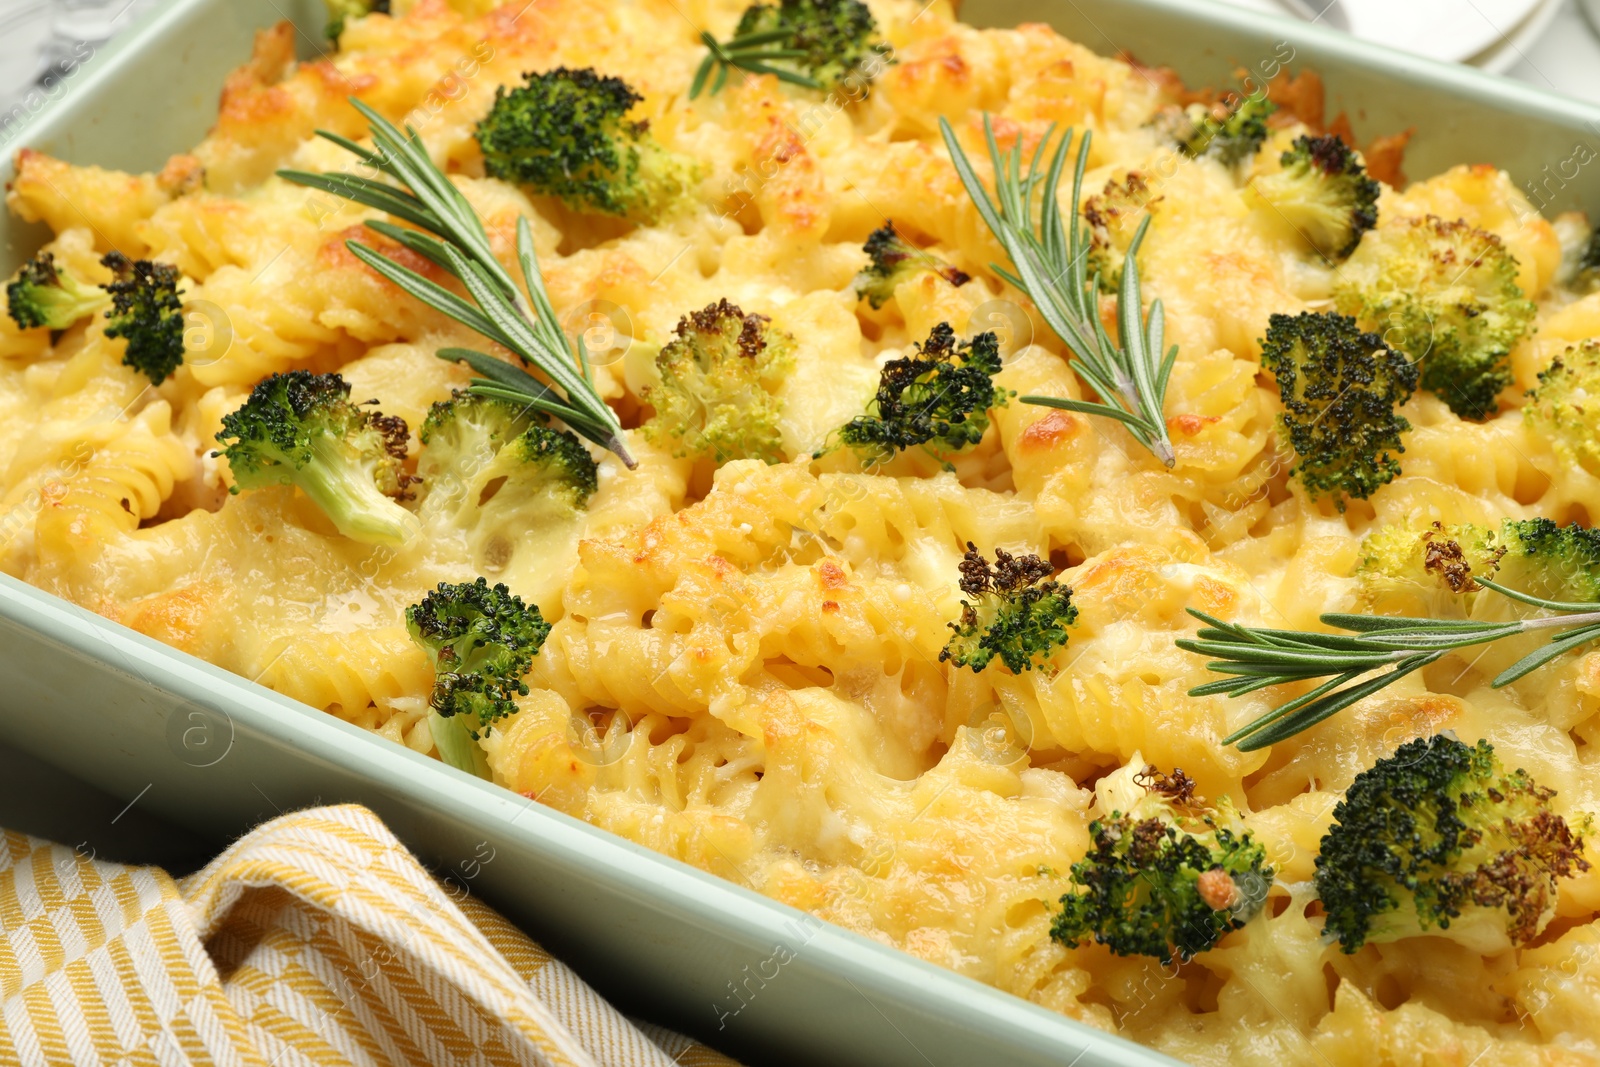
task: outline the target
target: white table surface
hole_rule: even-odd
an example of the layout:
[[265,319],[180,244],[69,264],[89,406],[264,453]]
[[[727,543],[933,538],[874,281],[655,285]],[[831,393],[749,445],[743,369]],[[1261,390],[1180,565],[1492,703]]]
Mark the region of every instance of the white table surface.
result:
[[[73,844],[85,841],[102,856],[128,861],[161,863],[180,870],[193,869],[220,843],[203,842],[140,811],[137,797],[112,797],[0,744],[0,827],[32,833]],[[1508,74],[1537,87],[1600,103],[1600,42],[1570,0],[1565,0],[1565,6],[1540,41],[1530,47]],[[38,0],[0,0],[0,24],[6,13]],[[1276,0],[1226,0],[1241,6],[1272,10]],[[7,53],[0,39],[0,73],[17,59]]]

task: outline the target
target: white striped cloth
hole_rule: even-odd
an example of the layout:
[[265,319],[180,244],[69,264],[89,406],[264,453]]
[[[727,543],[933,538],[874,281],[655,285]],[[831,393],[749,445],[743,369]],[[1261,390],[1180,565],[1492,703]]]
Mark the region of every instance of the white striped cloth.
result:
[[160,869],[103,863],[66,847],[10,832],[0,833],[0,1065],[239,1065],[243,1067],[489,1067],[736,1067],[732,1061],[678,1034],[629,1022],[574,974],[490,909],[468,896],[453,900],[370,811],[349,804],[287,814],[248,833],[198,873],[177,881]]

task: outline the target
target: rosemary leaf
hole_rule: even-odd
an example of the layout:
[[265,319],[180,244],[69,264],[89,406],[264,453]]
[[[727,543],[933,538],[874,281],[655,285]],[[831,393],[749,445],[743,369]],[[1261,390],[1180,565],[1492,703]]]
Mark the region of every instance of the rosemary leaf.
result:
[[[1248,733],[1236,746],[1242,751],[1258,750],[1287,739],[1316,725],[1339,711],[1380,690],[1438,659],[1443,653],[1415,656],[1397,665],[1393,670],[1363,682],[1335,690],[1317,701],[1295,709],[1296,701],[1286,706],[1294,710],[1285,717]],[[1276,711],[1271,718],[1278,718]]]
[[1592,626],[1566,634],[1540,649],[1524,657],[1499,674],[1492,682],[1493,687],[1498,688],[1510,684],[1555,658],[1600,637],[1600,626]]
[[[1071,193],[1071,223],[1064,223],[1058,193],[1074,131],[1066,130],[1056,142],[1045,171],[1040,170],[1055,131],[1053,125],[1039,143],[1024,175],[1020,143],[1002,152],[986,114],[985,134],[995,180],[993,198],[961,147],[948,121],[941,117],[940,126],[954,166],[978,212],[1010,258],[1011,269],[992,264],[997,274],[1031,299],[1050,328],[1072,353],[1074,369],[1098,395],[1098,402],[1024,395],[1021,401],[1115,419],[1169,468],[1176,461],[1162,410],[1177,352],[1176,345],[1164,350],[1164,311],[1158,299],[1144,313],[1137,255],[1151,220],[1144,219],[1129,246],[1119,287],[1117,340],[1111,338],[1099,316],[1098,279],[1086,273],[1091,234],[1077,214],[1092,135],[1085,131],[1078,138]],[[1040,203],[1036,222],[1032,203],[1037,193]]]
[[487,354],[470,349],[441,349],[441,358],[468,362],[481,376],[469,390],[514,400],[564,420],[574,431],[612,451],[631,469],[636,463],[623,444],[621,424],[595,389],[584,343],[569,343],[560,327],[537,264],[528,220],[519,217],[517,232],[518,255],[526,296],[494,255],[485,228],[467,199],[432,161],[415,130],[402,131],[364,103],[352,97],[350,103],[368,119],[374,150],[369,150],[339,135],[319,130],[321,136],[353,153],[361,162],[398,185],[358,175],[278,171],[285,180],[327,192],[380,211],[417,228],[409,230],[381,220],[368,221],[367,227],[421,256],[456,278],[467,292],[467,299],[356,240],[346,242],[352,253],[406,293],[506,349],[543,374],[556,388]]
[[[1207,670],[1229,676],[1193,687],[1189,695],[1237,697],[1272,686],[1321,678],[1328,679],[1308,692],[1279,705],[1222,740],[1246,752],[1287,739],[1455,650],[1549,630],[1566,630],[1498,674],[1491,683],[1496,689],[1512,683],[1555,659],[1600,638],[1600,604],[1548,601],[1480,578],[1476,582],[1494,594],[1554,613],[1521,620],[1491,622],[1329,613],[1321,616],[1322,623],[1348,631],[1342,634],[1260,628],[1228,622],[1192,608],[1188,612],[1205,624],[1194,636],[1175,640],[1180,649],[1211,657]],[[1392,669],[1363,680],[1358,679],[1386,666]]]

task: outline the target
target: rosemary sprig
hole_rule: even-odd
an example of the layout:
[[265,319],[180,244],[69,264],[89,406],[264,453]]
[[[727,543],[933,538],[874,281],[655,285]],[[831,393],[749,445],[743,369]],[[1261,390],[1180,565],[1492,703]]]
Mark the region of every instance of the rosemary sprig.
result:
[[[1476,583],[1500,595],[1557,614],[1504,622],[1483,622],[1333,613],[1321,615],[1322,622],[1349,632],[1336,634],[1256,628],[1227,622],[1191,608],[1189,613],[1207,624],[1193,637],[1176,640],[1177,647],[1213,658],[1207,669],[1230,676],[1189,690],[1191,697],[1221,694],[1235,697],[1274,685],[1314,679],[1328,679],[1306,693],[1276,707],[1222,740],[1247,752],[1283,741],[1457,649],[1547,630],[1567,630],[1501,672],[1491,683],[1496,689],[1512,683],[1559,656],[1600,638],[1600,604],[1547,601],[1478,577]],[[1375,670],[1385,672],[1360,680]]]
[[708,32],[702,31],[700,36],[709,51],[701,63],[691,84],[689,99],[695,99],[716,72],[709,92],[714,95],[722,89],[731,70],[736,68],[759,74],[771,74],[783,81],[813,89],[821,89],[825,87],[818,79],[782,67],[770,65],[772,60],[805,59],[810,53],[803,49],[776,47],[792,37],[792,28],[782,28],[738,36],[720,43]]
[[[1045,132],[1023,176],[1021,143],[1001,152],[987,114],[984,127],[995,178],[995,197],[993,202],[944,117],[939,121],[952,161],[979,213],[1011,258],[1015,273],[994,265],[995,272],[1030,297],[1051,329],[1073,351],[1075,370],[1096,390],[1100,403],[1029,394],[1020,401],[1120,420],[1165,466],[1176,461],[1162,410],[1177,350],[1175,345],[1162,358],[1164,317],[1161,301],[1156,299],[1143,319],[1137,254],[1150,220],[1143,220],[1127,252],[1118,294],[1118,340],[1112,341],[1098,314],[1098,274],[1088,275],[1091,234],[1077,214],[1091,136],[1086,130],[1079,139],[1072,185],[1072,223],[1064,227],[1057,192],[1073,133],[1069,128],[1057,142],[1046,172],[1040,168],[1055,127]],[[1037,224],[1034,218],[1033,198],[1036,190],[1041,192]]]
[[504,398],[560,418],[573,430],[615,453],[630,469],[637,464],[622,442],[622,425],[595,389],[588,356],[581,334],[571,346],[560,327],[536,259],[531,230],[526,218],[518,218],[517,251],[527,297],[492,253],[485,227],[468,201],[432,161],[415,130],[403,132],[364,103],[353,98],[349,102],[369,120],[375,152],[327,130],[318,134],[355,154],[366,165],[399,185],[352,174],[324,174],[280,169],[279,177],[383,211],[420,229],[408,229],[383,221],[368,221],[365,226],[433,262],[459,280],[469,296],[464,298],[354,239],[345,243],[353,254],[410,295],[513,352],[523,362],[543,372],[559,389],[553,389],[527,372],[475,349],[445,348],[436,353],[442,359],[467,362],[479,375],[468,388],[473,393]]

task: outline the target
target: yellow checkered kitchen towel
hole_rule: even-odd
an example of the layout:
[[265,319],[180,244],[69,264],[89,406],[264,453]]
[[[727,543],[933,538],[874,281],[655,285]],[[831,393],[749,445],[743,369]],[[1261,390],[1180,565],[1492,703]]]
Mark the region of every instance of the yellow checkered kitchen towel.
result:
[[100,862],[62,846],[5,831],[0,845],[0,1065],[222,1064],[255,1067],[554,1065],[581,1067],[725,1067],[733,1062],[676,1034],[633,1024],[498,914],[470,897],[454,901],[372,812],[348,804],[287,814],[252,830],[197,874],[176,881],[161,869]]

